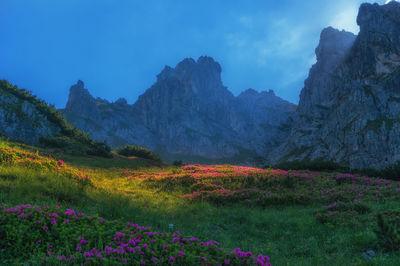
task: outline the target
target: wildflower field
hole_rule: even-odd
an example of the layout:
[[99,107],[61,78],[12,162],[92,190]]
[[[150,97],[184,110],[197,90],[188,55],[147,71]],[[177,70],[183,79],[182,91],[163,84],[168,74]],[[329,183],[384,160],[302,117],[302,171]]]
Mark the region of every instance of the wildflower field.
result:
[[289,171],[225,165],[188,165],[180,167],[154,166],[146,162],[138,162],[136,158],[122,163],[116,158],[112,159],[82,158],[63,155],[43,156],[43,152],[31,152],[3,142],[0,147],[0,264],[51,265],[55,264],[114,265],[122,264],[145,265],[245,265],[399,265],[400,257],[400,182],[349,174],[302,171]]

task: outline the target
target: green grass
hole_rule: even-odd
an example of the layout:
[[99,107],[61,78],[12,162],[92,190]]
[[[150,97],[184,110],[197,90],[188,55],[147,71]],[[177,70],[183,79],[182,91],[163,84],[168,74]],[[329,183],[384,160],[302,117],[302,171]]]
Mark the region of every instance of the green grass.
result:
[[[376,247],[376,237],[373,231],[376,227],[375,214],[386,209],[399,208],[399,203],[391,200],[383,203],[370,204],[371,213],[365,216],[366,221],[353,224],[321,224],[313,216],[316,209],[321,208],[322,204],[317,202],[307,205],[280,205],[265,207],[251,206],[240,203],[217,205],[205,201],[193,202],[180,198],[181,191],[177,189],[166,191],[144,185],[140,180],[128,180],[121,172],[131,168],[149,175],[163,171],[180,171],[173,168],[169,168],[144,160],[137,160],[116,157],[112,159],[63,155],[65,161],[78,168],[88,175],[105,189],[82,185],[68,178],[49,171],[37,171],[16,166],[0,165],[0,203],[15,204],[59,205],[109,219],[119,219],[151,227],[155,230],[163,232],[171,232],[169,225],[173,224],[173,231],[179,231],[186,236],[194,236],[204,240],[213,239],[221,243],[224,248],[231,249],[238,247],[242,249],[270,256],[272,265],[398,265],[400,260],[400,252],[387,253]],[[374,259],[364,259],[362,253],[371,249],[378,253]]]

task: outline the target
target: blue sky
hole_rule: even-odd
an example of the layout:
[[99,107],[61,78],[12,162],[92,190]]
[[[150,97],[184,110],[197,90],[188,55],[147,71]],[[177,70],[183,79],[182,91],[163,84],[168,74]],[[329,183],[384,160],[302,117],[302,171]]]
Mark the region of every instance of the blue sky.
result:
[[[299,94],[310,67],[315,61],[314,50],[318,43],[321,30],[328,26],[357,33],[356,17],[360,3],[374,1],[352,0],[270,0],[117,0],[0,0],[0,79],[6,79],[22,88],[27,88],[42,99],[61,108],[65,105],[68,95],[69,87],[79,79],[83,80],[92,94],[113,101],[123,96],[131,103],[156,81],[156,75],[167,65],[174,67],[178,62],[187,57],[197,58],[202,55],[213,56],[221,65],[223,83],[236,95],[249,87],[259,91],[273,89],[277,95],[296,104]],[[385,0],[375,1],[383,5]]]

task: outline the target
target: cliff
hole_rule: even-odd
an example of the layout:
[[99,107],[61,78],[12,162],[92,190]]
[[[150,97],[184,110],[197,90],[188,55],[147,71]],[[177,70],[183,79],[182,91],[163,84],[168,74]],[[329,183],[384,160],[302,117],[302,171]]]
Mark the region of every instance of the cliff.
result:
[[311,69],[302,91],[298,108],[294,116],[295,123],[287,140],[268,156],[272,162],[303,159],[314,160],[318,159],[335,161],[346,164],[353,168],[382,168],[399,161],[400,155],[400,93],[400,4],[396,2],[391,2],[387,5],[369,4],[364,4],[360,6],[357,22],[360,27],[359,35],[355,36],[349,33],[328,28],[322,31],[319,45],[316,50],[317,62]]

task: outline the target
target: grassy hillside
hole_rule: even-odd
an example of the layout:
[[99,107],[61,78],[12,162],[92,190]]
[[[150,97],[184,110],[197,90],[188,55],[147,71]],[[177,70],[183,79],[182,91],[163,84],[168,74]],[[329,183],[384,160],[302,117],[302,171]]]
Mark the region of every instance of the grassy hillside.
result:
[[[109,147],[103,143],[95,142],[85,133],[67,122],[62,116],[60,112],[55,109],[54,107],[39,99],[26,89],[20,89],[16,86],[14,86],[5,80],[0,80],[0,94],[6,94],[11,95],[22,101],[26,101],[33,105],[47,120],[55,125],[60,129],[60,133],[58,136],[42,138],[40,141],[42,145],[60,149],[78,154],[97,155],[95,156],[109,157],[111,156]],[[15,106],[14,111],[19,119],[24,119],[25,115],[19,106]]]
[[[194,265],[241,264],[248,262],[268,263],[267,258],[258,254],[269,255],[272,265],[395,265],[400,259],[400,236],[395,232],[400,220],[400,183],[388,180],[369,178],[348,174],[251,168],[225,165],[188,165],[180,168],[168,167],[137,158],[103,158],[100,163],[97,158],[56,155],[56,160],[41,156],[29,147],[21,148],[14,143],[12,148],[3,141],[0,151],[0,210],[0,264],[9,264],[13,262],[36,264],[59,262],[72,264],[81,262],[113,265],[128,262],[138,264],[142,261],[152,264]],[[382,214],[382,221],[378,223],[377,214]],[[239,248],[253,253],[240,252]]]

